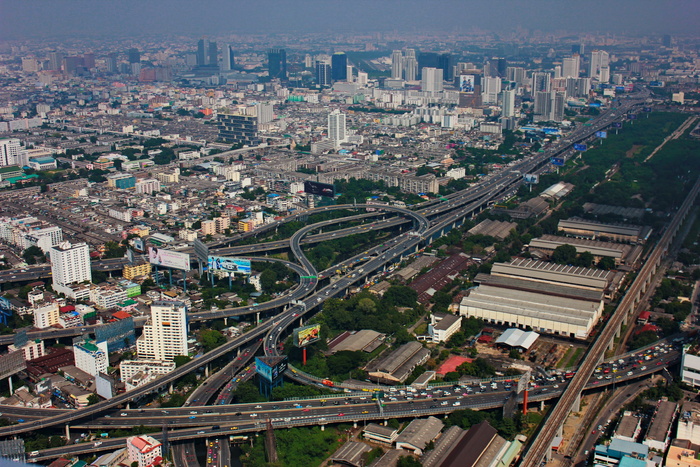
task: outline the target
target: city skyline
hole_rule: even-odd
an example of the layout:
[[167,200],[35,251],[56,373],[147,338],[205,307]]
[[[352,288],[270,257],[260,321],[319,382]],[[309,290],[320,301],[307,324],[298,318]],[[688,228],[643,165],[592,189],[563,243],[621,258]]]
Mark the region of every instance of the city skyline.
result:
[[438,9],[414,0],[398,2],[392,0],[379,3],[361,0],[349,8],[337,2],[322,2],[314,0],[281,4],[267,0],[253,4],[234,2],[210,1],[193,8],[191,2],[160,0],[144,3],[129,0],[121,2],[90,2],[84,1],[43,3],[40,10],[32,3],[1,1],[0,40],[36,38],[93,36],[102,38],[162,34],[279,33],[299,32],[438,31],[448,32],[473,29],[491,30],[498,34],[510,32],[517,27],[535,31],[606,32],[684,34],[695,32],[697,20],[700,15],[700,5],[690,0],[673,0],[672,7],[658,8],[657,2],[622,0],[607,2],[595,0],[580,4],[547,0],[513,1],[486,4],[470,0],[441,2]]

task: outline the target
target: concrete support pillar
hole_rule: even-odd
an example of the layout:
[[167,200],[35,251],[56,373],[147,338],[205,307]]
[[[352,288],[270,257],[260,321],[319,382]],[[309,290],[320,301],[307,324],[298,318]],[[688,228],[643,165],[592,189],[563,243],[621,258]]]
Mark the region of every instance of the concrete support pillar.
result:
[[130,402],[127,402],[126,407],[127,410],[130,410]]
[[386,420],[384,420],[383,425],[386,426],[388,425],[388,421]]
[[[580,412],[581,408],[581,398],[580,393],[576,398],[572,407],[572,411],[575,412]],[[561,426],[560,429],[561,431]]]
[[260,312],[256,312],[256,323],[259,323],[260,321]]
[[65,434],[67,441],[68,439],[68,444],[72,444],[70,442],[71,437],[70,434],[70,429],[69,424],[66,424],[65,427]]
[[545,407],[545,401],[543,400],[541,401],[540,402],[540,411],[544,411]]
[[358,421],[353,421],[353,428],[356,429],[358,427],[357,422]]
[[10,395],[13,395],[13,390],[12,375],[8,376],[8,381],[9,391]]
[[173,383],[170,383],[168,390],[168,393],[171,394],[174,392],[174,388]]
[[236,357],[237,355],[237,357],[241,355],[241,349],[239,346],[236,351],[237,353]]
[[325,431],[325,425],[321,425],[321,431]]
[[560,426],[557,431],[557,432],[556,436],[559,437],[563,437],[563,428],[564,427]]
[[227,319],[229,318],[225,317],[224,318],[224,323],[226,327],[227,325]]
[[209,372],[210,372],[209,368],[209,364],[208,364],[206,365],[205,366],[205,378],[208,378],[209,376]]

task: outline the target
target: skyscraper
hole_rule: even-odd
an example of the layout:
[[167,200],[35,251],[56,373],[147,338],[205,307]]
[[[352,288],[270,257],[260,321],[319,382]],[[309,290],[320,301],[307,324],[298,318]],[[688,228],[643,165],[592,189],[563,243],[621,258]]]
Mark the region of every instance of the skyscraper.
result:
[[501,94],[501,98],[502,102],[501,106],[502,108],[502,117],[511,117],[515,116],[515,90],[504,90]]
[[107,71],[111,73],[117,73],[118,71],[118,67],[117,54],[115,53],[109,53],[106,60]]
[[672,37],[669,35],[663,35],[662,40],[662,45],[665,47],[670,48],[672,45]]
[[143,334],[136,340],[137,352],[139,360],[173,361],[174,357],[188,354],[187,345],[187,328],[186,307],[183,302],[175,301],[154,301],[151,306],[151,318],[143,325]]
[[334,142],[335,146],[338,147],[340,143],[344,142],[346,139],[346,115],[337,109],[336,109],[328,115],[328,135],[330,140]]
[[127,53],[128,57],[128,62],[133,64],[134,63],[140,63],[141,59],[140,58],[140,53],[138,49],[134,48],[130,48]]
[[270,49],[268,52],[268,74],[271,79],[280,79],[284,81],[287,79],[286,49]]
[[562,78],[579,78],[580,58],[577,54],[572,57],[563,59],[562,68]]
[[506,75],[507,81],[515,82],[518,86],[522,86],[525,84],[526,76],[526,70],[522,67],[507,67]]
[[551,76],[549,73],[541,72],[534,72],[532,75],[532,91],[533,97],[537,91],[541,91],[548,92],[550,89]]
[[222,67],[222,71],[231,71],[235,65],[235,55],[232,46],[227,44],[228,45],[224,45],[222,53],[223,53]]
[[443,70],[441,69],[429,67],[424,67],[422,71],[421,90],[427,92],[438,92],[443,90]]
[[323,61],[317,61],[315,69],[316,73],[316,81],[319,86],[330,86],[332,83],[331,66],[327,63]]
[[64,55],[62,53],[58,52],[50,52],[48,56],[49,62],[49,69],[52,70],[60,70],[62,65]]
[[67,287],[67,285],[85,282],[89,282],[92,280],[90,264],[89,249],[87,243],[77,243],[72,245],[66,241],[50,248],[50,254],[53,288],[57,293],[63,293],[67,296],[73,297],[73,291]]
[[206,66],[206,58],[208,46],[208,41],[204,39],[199,39],[196,56],[196,66]]
[[331,58],[332,80],[335,81],[343,81],[347,80],[347,55],[342,52],[338,52],[333,54]]
[[218,47],[216,42],[214,41],[208,43],[208,60],[207,64],[211,66],[217,66],[218,64]]
[[496,104],[499,95],[501,91],[501,79],[498,77],[485,77],[482,81],[482,104]]
[[416,58],[415,49],[406,49],[406,54],[403,61],[403,65],[404,79],[407,81],[416,81],[418,74],[418,63]]
[[609,78],[609,55],[606,51],[600,50],[595,50],[591,52],[590,66],[589,69],[589,78],[601,80],[601,71],[604,67],[608,69],[608,80]]
[[443,79],[446,81],[453,81],[454,77],[453,67],[452,62],[452,55],[448,53],[438,55],[438,68],[443,69]]
[[403,63],[403,56],[401,50],[393,50],[392,55],[391,64],[392,68],[391,69],[391,79],[402,79]]

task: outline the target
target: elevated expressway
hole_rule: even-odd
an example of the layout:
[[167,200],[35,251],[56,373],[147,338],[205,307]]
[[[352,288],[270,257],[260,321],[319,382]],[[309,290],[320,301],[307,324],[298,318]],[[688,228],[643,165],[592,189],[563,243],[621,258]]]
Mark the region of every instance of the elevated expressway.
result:
[[582,364],[571,382],[549,414],[537,435],[524,456],[520,465],[525,467],[538,466],[546,455],[553,439],[561,429],[568,414],[579,400],[581,392],[598,364],[603,360],[605,351],[612,348],[615,338],[620,336],[622,326],[628,323],[641,298],[651,283],[653,277],[662,260],[695,202],[697,195],[700,190],[700,178],[698,178],[679,209],[673,217],[669,225],[613,314],[608,321],[585,356]]

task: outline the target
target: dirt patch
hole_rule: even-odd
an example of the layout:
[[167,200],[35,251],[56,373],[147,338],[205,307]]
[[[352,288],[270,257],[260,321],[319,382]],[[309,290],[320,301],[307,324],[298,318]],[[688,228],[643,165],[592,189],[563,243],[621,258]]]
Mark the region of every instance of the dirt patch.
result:
[[627,158],[632,158],[644,148],[644,145],[633,145],[625,154]]

